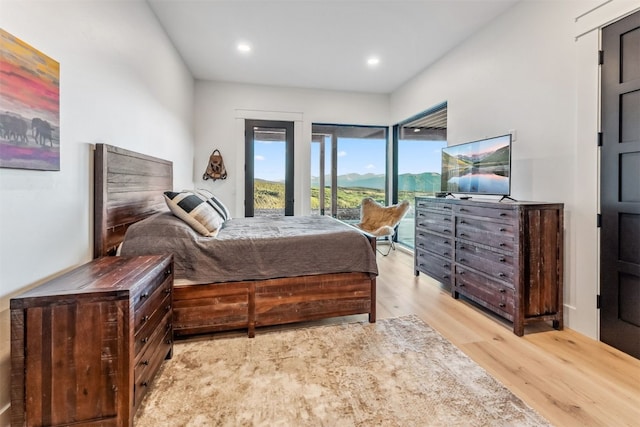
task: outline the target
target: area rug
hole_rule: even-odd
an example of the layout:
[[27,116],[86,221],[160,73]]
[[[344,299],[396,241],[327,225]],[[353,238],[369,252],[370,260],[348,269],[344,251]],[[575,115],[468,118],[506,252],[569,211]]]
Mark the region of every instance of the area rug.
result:
[[418,426],[549,426],[547,422],[456,347],[416,316],[380,320],[376,323],[351,323],[258,333],[252,340],[244,336],[176,342],[172,359],[165,362],[136,415],[136,426]]

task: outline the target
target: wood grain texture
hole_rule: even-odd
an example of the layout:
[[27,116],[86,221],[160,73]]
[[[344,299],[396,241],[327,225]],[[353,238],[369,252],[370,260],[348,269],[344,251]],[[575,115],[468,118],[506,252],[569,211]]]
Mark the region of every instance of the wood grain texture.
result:
[[153,214],[167,209],[163,197],[163,192],[173,190],[173,175],[172,162],[105,144],[96,144],[94,156],[94,258],[109,255],[114,255],[117,247],[122,241],[128,226]]
[[[11,379],[11,423],[16,426],[81,425],[123,426],[132,424],[135,409],[134,402],[140,401],[164,357],[171,354],[172,344],[171,315],[171,297],[173,277],[172,256],[129,257],[104,257],[86,264],[11,299],[11,352],[12,356]],[[141,364],[146,367],[140,373],[140,382],[134,382],[135,367]]]
[[423,272],[449,286],[454,297],[461,295],[513,322],[514,334],[522,335],[525,324],[538,321],[551,321],[556,328],[562,328],[563,240],[563,204],[528,202],[500,203],[496,201],[422,198],[416,198],[417,219],[415,225],[416,252],[414,266],[415,273]]
[[379,267],[377,308],[379,318],[416,314],[437,330],[553,424],[560,426],[637,426],[640,417],[640,361],[607,345],[584,336],[570,329],[555,330],[547,323],[534,323],[525,327],[526,334],[520,338],[507,329],[505,320],[464,299],[454,300],[441,284],[424,275],[415,277],[413,273],[413,256],[401,251],[392,251],[391,255],[378,260]]
[[249,336],[253,336],[257,327],[365,313],[369,315],[370,322],[375,322],[375,287],[376,279],[367,273],[339,273],[250,281],[176,286],[174,292],[174,333],[178,336],[184,336],[236,329],[247,329]]

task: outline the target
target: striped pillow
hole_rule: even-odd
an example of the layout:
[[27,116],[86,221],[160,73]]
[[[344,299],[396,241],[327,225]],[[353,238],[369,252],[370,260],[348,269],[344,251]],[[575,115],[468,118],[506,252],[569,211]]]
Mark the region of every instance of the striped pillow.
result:
[[209,191],[205,189],[197,189],[196,192],[201,196],[207,199],[207,203],[215,209],[220,215],[224,221],[231,219],[230,211],[214,194]]
[[169,191],[164,193],[164,197],[168,207],[175,216],[181,219],[202,235],[210,237],[216,236],[224,221],[218,213],[207,201],[205,197],[190,191],[174,192]]

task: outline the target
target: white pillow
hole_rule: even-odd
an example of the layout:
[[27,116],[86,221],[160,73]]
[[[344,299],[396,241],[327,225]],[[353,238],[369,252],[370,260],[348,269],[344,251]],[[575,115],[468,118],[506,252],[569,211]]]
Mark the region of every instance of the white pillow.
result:
[[205,197],[190,191],[174,192],[167,191],[163,194],[167,205],[173,214],[188,224],[195,230],[201,234],[208,237],[212,237],[216,236],[224,221],[218,213],[207,201]]
[[205,189],[197,189],[196,192],[201,196],[205,197],[207,203],[215,209],[225,221],[232,218],[229,210],[214,194],[209,191]]

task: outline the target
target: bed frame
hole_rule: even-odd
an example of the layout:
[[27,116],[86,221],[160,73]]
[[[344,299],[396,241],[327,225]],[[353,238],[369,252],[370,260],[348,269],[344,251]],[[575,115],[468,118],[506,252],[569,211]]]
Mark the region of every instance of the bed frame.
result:
[[[254,337],[256,327],[282,324],[358,314],[368,314],[369,322],[376,322],[376,276],[368,273],[348,273],[326,274],[263,280],[190,285],[178,284],[174,286],[173,328],[175,337],[237,329],[247,329],[249,337]],[[162,192],[173,189],[173,167],[172,162],[105,144],[96,144],[94,159],[94,258],[115,255],[117,247],[122,241],[127,228],[132,224],[158,212],[167,210]],[[376,242],[375,237],[367,236],[374,254]]]

